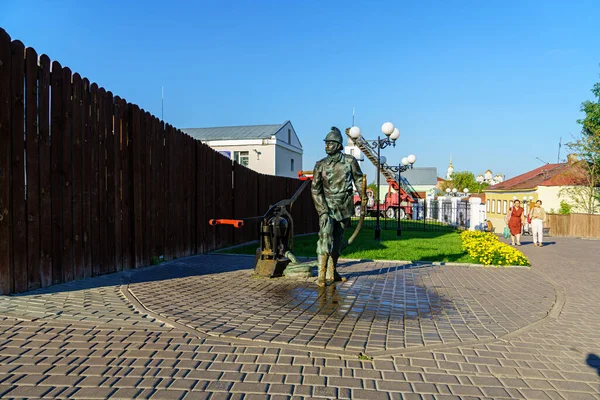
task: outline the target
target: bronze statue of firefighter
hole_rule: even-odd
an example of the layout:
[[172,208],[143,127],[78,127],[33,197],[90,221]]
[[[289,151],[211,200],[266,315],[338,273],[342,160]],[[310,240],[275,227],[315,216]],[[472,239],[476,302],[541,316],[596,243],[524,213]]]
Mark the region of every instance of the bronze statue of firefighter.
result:
[[355,211],[353,201],[353,184],[358,188],[363,188],[364,176],[356,159],[351,155],[342,153],[343,145],[342,136],[339,128],[333,127],[324,139],[327,156],[316,163],[313,172],[313,177],[311,190],[316,210],[319,216],[319,236],[317,244],[318,268],[318,284],[322,286],[343,280],[336,269],[343,243],[344,231],[350,224],[351,219]]
[[[313,171],[300,171],[298,175],[304,182],[290,199],[283,200],[271,206],[265,215],[232,220],[222,219],[212,219],[208,222],[212,225],[227,224],[239,228],[244,227],[244,221],[261,220],[260,235],[260,246],[257,250],[255,262],[255,275],[268,277],[291,276],[310,276],[310,265],[304,275],[297,275],[301,267],[292,251],[293,243],[293,220],[289,211],[300,194],[309,185],[312,176],[311,190],[316,210],[319,216],[319,235],[317,244],[318,268],[317,282],[319,286],[331,285],[335,282],[345,281],[336,270],[341,251],[355,240],[363,224],[366,198],[366,177],[362,172],[355,157],[342,153],[343,145],[342,136],[339,128],[333,127],[324,139],[327,156],[316,163]],[[356,228],[349,240],[344,243],[344,231],[350,224],[351,218],[355,211],[353,200],[354,186],[360,191],[362,212]]]

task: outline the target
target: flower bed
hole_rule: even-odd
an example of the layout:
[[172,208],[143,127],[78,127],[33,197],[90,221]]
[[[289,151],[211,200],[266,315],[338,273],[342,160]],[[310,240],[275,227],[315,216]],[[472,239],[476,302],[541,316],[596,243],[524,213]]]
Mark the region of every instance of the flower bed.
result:
[[498,237],[492,233],[476,231],[463,231],[461,235],[463,249],[474,259],[478,262],[485,265],[494,265],[498,266],[505,265],[510,265],[529,266],[530,262],[523,253],[512,247],[499,241]]

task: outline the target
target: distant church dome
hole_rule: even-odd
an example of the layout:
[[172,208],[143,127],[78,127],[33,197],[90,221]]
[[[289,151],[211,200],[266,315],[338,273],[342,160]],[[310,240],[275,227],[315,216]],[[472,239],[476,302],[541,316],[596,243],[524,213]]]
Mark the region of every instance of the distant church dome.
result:
[[450,162],[448,167],[447,170],[446,180],[452,180],[452,177],[454,170],[452,163],[452,158],[450,154]]

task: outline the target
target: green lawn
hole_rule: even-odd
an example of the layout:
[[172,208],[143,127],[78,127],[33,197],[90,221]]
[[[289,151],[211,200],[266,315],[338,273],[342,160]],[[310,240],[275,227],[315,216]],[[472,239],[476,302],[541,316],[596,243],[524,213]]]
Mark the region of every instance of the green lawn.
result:
[[[374,241],[374,232],[370,229],[363,229],[353,243],[341,253],[343,258],[386,260],[429,261],[459,262],[472,263],[476,262],[462,250],[460,235],[456,232],[439,232],[403,231],[402,236],[398,238],[395,231],[381,231],[381,242]],[[296,237],[293,251],[296,256],[307,257],[316,257],[316,248],[317,234]],[[232,249],[221,250],[220,252],[234,254],[255,254],[257,243]],[[352,230],[346,230],[347,237],[351,236]]]

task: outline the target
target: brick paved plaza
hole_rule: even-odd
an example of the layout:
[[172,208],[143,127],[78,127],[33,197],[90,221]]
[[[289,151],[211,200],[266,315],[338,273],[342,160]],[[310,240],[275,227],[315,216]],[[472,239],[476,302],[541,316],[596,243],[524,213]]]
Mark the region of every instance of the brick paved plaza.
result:
[[550,237],[546,247],[540,249],[527,242],[521,248],[535,267],[504,269],[405,263],[346,261],[340,271],[349,281],[320,290],[312,280],[261,279],[251,277],[252,258],[240,256],[199,256],[176,260],[163,265],[75,282],[13,297],[0,297],[0,398],[161,398],[176,399],[351,398],[355,399],[456,398],[599,399],[600,388],[600,241]]

